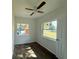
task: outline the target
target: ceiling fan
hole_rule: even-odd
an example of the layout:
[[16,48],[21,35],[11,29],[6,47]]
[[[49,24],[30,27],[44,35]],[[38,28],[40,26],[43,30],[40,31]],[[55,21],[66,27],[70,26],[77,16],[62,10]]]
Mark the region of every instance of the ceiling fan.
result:
[[29,8],[24,8],[27,10],[29,10],[34,11],[30,14],[31,16],[36,12],[41,13],[45,13],[42,11],[37,10],[39,9],[47,3],[44,1],[39,5],[39,6],[33,9]]

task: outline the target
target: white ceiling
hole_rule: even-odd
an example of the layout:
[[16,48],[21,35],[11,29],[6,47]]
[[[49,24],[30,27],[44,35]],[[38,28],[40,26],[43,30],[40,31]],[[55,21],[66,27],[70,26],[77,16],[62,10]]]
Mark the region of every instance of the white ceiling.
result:
[[[66,0],[13,0],[13,8],[14,16],[21,17],[34,18],[39,17],[46,14],[47,13],[48,13],[55,10],[57,8],[58,8],[64,4]],[[25,8],[34,8],[34,6],[38,6],[42,1],[46,1],[46,3],[43,7],[38,10],[43,11],[45,12],[43,13],[35,13],[34,15],[30,16],[30,15],[33,11],[26,10]]]

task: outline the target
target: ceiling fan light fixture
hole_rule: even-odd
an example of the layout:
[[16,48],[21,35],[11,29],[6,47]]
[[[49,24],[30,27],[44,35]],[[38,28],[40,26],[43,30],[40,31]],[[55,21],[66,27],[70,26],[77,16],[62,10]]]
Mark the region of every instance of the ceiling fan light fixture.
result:
[[33,11],[30,15],[32,16],[35,12],[41,13],[45,13],[42,11],[38,11],[38,9],[39,9],[45,5],[46,3],[44,0],[37,8],[35,5],[34,9],[29,8],[25,8],[25,9]]

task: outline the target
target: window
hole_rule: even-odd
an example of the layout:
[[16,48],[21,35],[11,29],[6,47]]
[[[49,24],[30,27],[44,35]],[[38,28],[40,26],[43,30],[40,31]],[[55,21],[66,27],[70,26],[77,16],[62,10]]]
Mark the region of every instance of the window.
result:
[[17,24],[17,35],[23,35],[24,34],[29,35],[30,34],[29,31],[30,33],[29,28],[29,24]]
[[56,39],[57,33],[57,21],[50,21],[52,22],[47,22],[43,23],[43,36],[46,37]]

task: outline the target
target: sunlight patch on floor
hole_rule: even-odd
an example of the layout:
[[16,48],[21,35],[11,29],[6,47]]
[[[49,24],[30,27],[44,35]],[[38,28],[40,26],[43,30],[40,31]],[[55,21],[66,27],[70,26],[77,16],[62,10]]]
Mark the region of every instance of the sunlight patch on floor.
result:
[[18,54],[17,57],[23,58],[23,55],[22,54]]
[[30,57],[37,57],[33,50],[31,49],[26,52],[31,55],[28,56]]
[[28,48],[23,48],[19,51],[18,49],[18,51],[22,53],[17,54],[17,57],[22,58],[37,58],[37,55],[36,55],[31,47],[26,47]]

